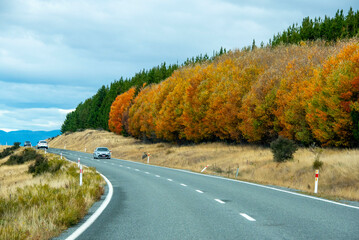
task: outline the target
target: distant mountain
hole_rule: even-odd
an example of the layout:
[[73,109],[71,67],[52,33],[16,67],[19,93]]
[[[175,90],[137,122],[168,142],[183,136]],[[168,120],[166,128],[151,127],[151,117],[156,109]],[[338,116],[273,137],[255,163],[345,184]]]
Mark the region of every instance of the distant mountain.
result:
[[14,142],[20,142],[22,147],[23,146],[25,141],[30,141],[33,146],[35,146],[38,142],[38,141],[53,137],[54,137],[61,134],[61,130],[43,131],[37,131],[23,130],[7,132],[3,131],[0,130],[0,145],[5,145],[7,142],[7,145],[13,145]]

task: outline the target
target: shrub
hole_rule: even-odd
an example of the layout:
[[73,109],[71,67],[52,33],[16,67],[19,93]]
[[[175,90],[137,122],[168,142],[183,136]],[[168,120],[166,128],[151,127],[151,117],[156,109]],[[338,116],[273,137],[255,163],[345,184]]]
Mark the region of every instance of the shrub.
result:
[[313,164],[313,169],[315,170],[319,169],[318,170],[322,168],[324,163],[320,160],[320,157],[323,151],[323,149],[315,146],[315,144],[313,144],[309,149],[315,156]]
[[43,156],[41,155],[37,155],[36,158],[35,163],[29,166],[29,173],[33,173],[34,176],[39,175],[45,172],[48,172],[50,168],[50,166],[47,159]]
[[293,158],[293,155],[298,148],[296,144],[292,140],[279,136],[275,141],[271,142],[270,147],[274,157],[274,161],[277,162],[283,162],[285,161]]
[[11,147],[9,147],[3,150],[0,154],[0,158],[2,158],[6,157],[10,155],[14,152],[14,150],[18,149],[20,146],[20,142],[15,142],[13,146]]
[[7,162],[3,163],[6,165],[11,165],[22,164],[29,161],[35,160],[37,156],[41,156],[41,155],[37,153],[34,149],[27,148],[19,155],[14,155],[10,156],[10,157]]
[[324,163],[320,160],[316,158],[314,162],[313,163],[313,168],[314,170],[318,170],[322,168]]

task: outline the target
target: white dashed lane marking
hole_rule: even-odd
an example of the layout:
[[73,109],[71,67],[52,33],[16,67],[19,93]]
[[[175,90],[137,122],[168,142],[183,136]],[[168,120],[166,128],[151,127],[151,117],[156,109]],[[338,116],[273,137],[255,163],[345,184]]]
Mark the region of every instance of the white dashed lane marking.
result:
[[149,172],[145,172],[147,174],[151,174]]
[[245,218],[249,221],[257,221],[255,219],[251,217],[244,213],[240,213],[241,216]]
[[166,179],[171,182],[174,180],[170,179]]
[[219,199],[213,199],[219,203],[224,204],[226,203]]
[[196,190],[196,192],[201,193],[202,193],[204,192],[200,190]]
[[155,175],[157,177],[161,177],[159,175]]
[[186,187],[187,187],[187,185],[182,183],[179,185]]

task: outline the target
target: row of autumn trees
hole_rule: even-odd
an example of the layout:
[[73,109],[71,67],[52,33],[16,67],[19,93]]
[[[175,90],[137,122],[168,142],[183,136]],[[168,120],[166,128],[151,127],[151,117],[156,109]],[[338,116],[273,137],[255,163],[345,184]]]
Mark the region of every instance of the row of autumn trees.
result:
[[300,26],[298,24],[290,26],[283,32],[276,35],[269,41],[269,45],[276,46],[282,44],[296,44],[302,41],[309,41],[313,40],[320,39],[328,41],[335,41],[339,39],[347,38],[358,37],[359,31],[359,9],[355,13],[351,7],[346,15],[343,14],[343,10],[338,10],[333,18],[326,16],[324,18],[320,18],[311,19],[308,17],[304,18]]
[[259,48],[252,51],[231,51],[212,61],[183,67],[173,72],[171,76],[161,83],[145,85],[136,95],[136,88],[131,88],[123,94],[117,96],[111,107],[108,124],[110,130],[119,134],[129,134],[135,137],[176,142],[184,141],[199,142],[203,141],[224,140],[240,142],[245,141],[263,143],[267,143],[281,135],[305,144],[316,142],[326,146],[359,146],[359,45],[358,38],[330,44],[324,41],[310,42],[302,42],[298,45],[279,46],[274,48]]

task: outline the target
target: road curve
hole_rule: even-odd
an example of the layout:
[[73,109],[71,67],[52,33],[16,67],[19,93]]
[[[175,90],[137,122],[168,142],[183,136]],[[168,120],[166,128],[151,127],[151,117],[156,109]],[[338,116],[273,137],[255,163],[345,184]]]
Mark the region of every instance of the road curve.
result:
[[91,154],[59,149],[50,149],[47,151],[59,154],[61,153],[68,159],[76,162],[79,157],[82,164],[93,167],[106,176],[113,186],[113,196],[107,207],[94,223],[76,239],[359,239],[359,207],[336,204],[332,202],[259,185],[184,171],[154,166],[118,159],[94,160]]

